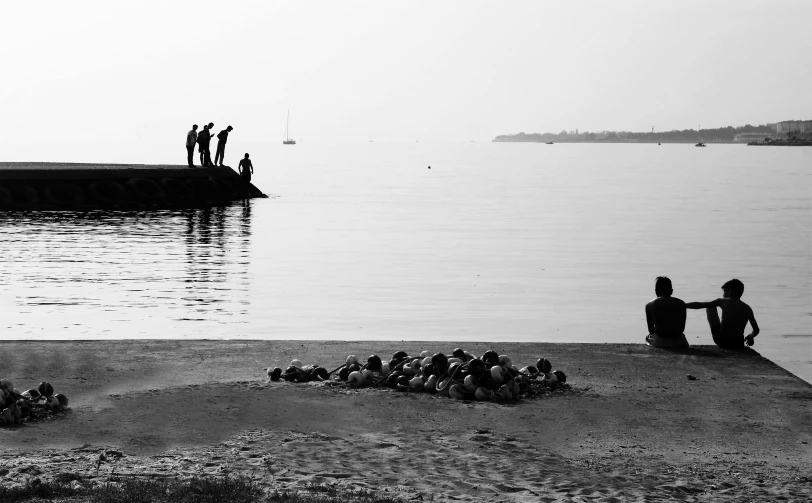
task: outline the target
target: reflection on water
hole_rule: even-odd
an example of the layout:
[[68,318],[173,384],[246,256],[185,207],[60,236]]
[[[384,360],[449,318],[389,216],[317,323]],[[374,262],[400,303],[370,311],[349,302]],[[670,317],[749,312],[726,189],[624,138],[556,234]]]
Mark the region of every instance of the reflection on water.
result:
[[212,325],[230,323],[245,310],[250,301],[250,274],[251,200],[226,207],[154,212],[109,212],[75,213],[37,212],[0,215],[0,281],[3,312],[1,320],[7,338],[177,337],[210,331]]

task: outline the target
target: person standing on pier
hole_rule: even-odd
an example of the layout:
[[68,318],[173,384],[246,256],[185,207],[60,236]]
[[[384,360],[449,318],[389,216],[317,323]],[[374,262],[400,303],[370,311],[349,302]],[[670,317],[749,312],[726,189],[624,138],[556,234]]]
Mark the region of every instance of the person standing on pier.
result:
[[211,130],[214,125],[211,121],[208,125],[204,126],[203,130],[198,135],[199,152],[201,157],[201,165],[207,167],[213,166],[211,159],[210,152]]
[[221,131],[217,136],[218,140],[218,144],[216,152],[214,164],[217,165],[219,159],[219,166],[223,166],[224,155],[224,151],[226,143],[228,138],[228,134],[233,130],[233,127],[229,125],[226,129]]
[[244,159],[241,160],[238,167],[239,173],[246,184],[249,184],[251,181],[251,176],[253,173],[253,168],[251,160],[249,158],[249,154],[245,153]]
[[197,141],[197,131],[198,125],[194,124],[191,129],[187,134],[186,146],[187,152],[187,160],[189,167],[194,167],[193,160],[194,147]]

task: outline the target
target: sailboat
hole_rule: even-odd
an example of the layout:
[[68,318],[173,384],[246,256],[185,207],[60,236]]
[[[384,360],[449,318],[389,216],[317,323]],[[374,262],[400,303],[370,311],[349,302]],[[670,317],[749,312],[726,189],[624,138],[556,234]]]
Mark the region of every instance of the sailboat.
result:
[[288,109],[287,116],[285,137],[285,140],[283,140],[283,144],[288,145],[295,145],[296,141],[295,140],[290,138],[289,135],[289,111]]

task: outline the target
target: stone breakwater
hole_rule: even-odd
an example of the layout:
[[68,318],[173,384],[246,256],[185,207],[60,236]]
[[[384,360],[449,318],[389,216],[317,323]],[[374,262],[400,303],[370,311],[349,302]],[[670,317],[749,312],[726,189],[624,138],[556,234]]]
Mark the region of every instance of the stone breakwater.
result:
[[233,201],[266,196],[250,182],[246,182],[230,167],[191,168],[184,166],[160,165],[88,164],[63,163],[0,163],[0,210],[73,210],[114,209],[155,209],[212,206],[228,203]]

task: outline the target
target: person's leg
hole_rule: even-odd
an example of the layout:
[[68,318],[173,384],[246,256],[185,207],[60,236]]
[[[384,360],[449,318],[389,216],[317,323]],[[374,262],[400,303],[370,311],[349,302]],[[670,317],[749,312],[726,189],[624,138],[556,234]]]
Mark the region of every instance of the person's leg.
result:
[[728,345],[722,337],[721,322],[718,315],[718,311],[716,307],[708,307],[706,311],[707,318],[714,343],[721,348],[727,347]]
[[214,164],[222,166],[223,161],[224,153],[223,145],[222,145],[218,143],[218,147],[217,148],[215,157]]
[[199,148],[200,165],[203,166],[205,166],[205,148],[201,145]]
[[189,167],[194,167],[193,160],[194,146],[188,146],[187,144],[187,159]]

